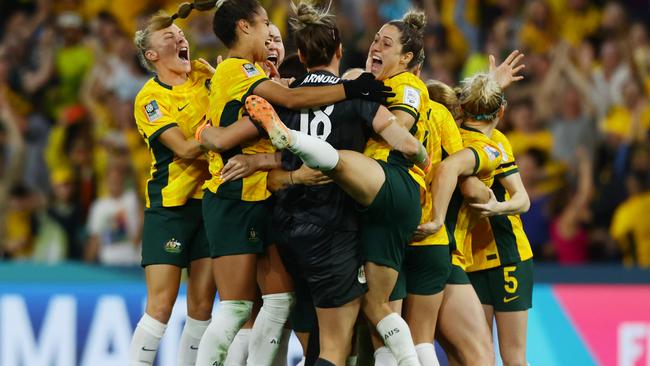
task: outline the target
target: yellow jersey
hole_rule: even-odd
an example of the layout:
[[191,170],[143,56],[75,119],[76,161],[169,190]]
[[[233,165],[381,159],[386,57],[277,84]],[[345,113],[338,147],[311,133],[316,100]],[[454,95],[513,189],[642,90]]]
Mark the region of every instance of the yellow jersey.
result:
[[[215,87],[210,96],[210,107],[207,117],[214,126],[228,126],[240,119],[245,111],[244,104],[245,100],[261,82],[269,80],[260,66],[242,58],[228,58],[219,64],[212,79],[212,83]],[[274,153],[275,149],[268,138],[260,138],[252,142],[244,143],[227,151],[220,153],[209,151],[208,156],[211,179],[205,182],[204,187],[220,197],[225,198],[253,202],[266,200],[271,194],[266,185],[268,171],[257,171],[247,177],[233,181],[225,182],[221,179],[221,171],[228,159],[238,154]]]
[[[487,218],[480,218],[471,231],[471,235],[466,238],[465,249],[465,255],[472,257],[472,264],[465,268],[467,272],[489,269],[530,259],[533,255],[531,247],[523,228],[523,224],[519,215],[500,215]],[[501,163],[495,172],[495,180],[492,189],[498,201],[507,201],[510,197],[504,186],[497,180],[519,172],[517,167],[511,145],[505,135],[498,130],[494,130],[491,139],[497,143],[502,155]]]
[[610,234],[618,243],[622,252],[624,264],[630,266],[650,267],[650,227],[644,219],[650,209],[650,192],[646,192],[631,197],[623,203],[615,210],[610,229]]
[[[429,108],[426,113],[427,117],[426,119],[427,123],[418,126],[418,130],[416,136],[420,139],[418,134],[423,134],[422,140],[424,145],[431,160],[432,167],[425,176],[425,182],[427,189],[423,192],[421,201],[422,207],[422,214],[421,223],[426,223],[433,220],[433,194],[430,188],[435,174],[435,166],[445,157],[444,146],[446,143],[441,137],[442,126],[447,126],[451,123],[456,130],[458,137],[457,141],[462,149],[462,141],[453,117],[449,111],[443,105],[433,101],[429,101]],[[448,245],[450,241],[447,231],[444,225],[440,230],[418,242],[409,243],[413,246],[436,245]]]
[[202,199],[202,185],[207,177],[207,164],[204,158],[184,159],[174,156],[173,151],[163,144],[158,138],[165,130],[177,126],[186,138],[193,137],[196,129],[204,120],[208,108],[211,72],[198,61],[192,61],[192,69],[186,82],[177,86],[171,86],[163,83],[156,77],[149,80],[136,95],[134,106],[134,114],[138,131],[147,144],[151,157],[150,175],[146,187],[146,207],[171,207],[183,205],[190,198]]
[[[464,255],[466,252],[464,245],[468,236],[471,236],[471,229],[478,219],[478,215],[473,212],[465,202],[459,189],[457,188],[453,195],[448,208],[445,224],[450,235],[450,246],[453,251],[452,256],[452,263],[460,266],[464,269],[472,264],[472,258]],[[487,187],[491,186],[494,178],[495,172],[501,163],[502,158],[502,154],[497,143],[481,132],[468,126],[461,126],[460,131],[461,137],[463,141],[463,146],[473,152],[476,160],[472,175],[477,176]]]
[[[395,96],[387,99],[388,110],[393,111],[400,110],[412,115],[415,121],[410,131],[414,135],[419,138],[422,143],[423,133],[418,134],[418,129],[422,129],[424,125],[428,123],[426,113],[429,107],[429,103],[428,91],[425,84],[417,77],[413,74],[405,71],[383,81],[385,85],[391,87]],[[424,178],[424,174],[421,169],[415,167],[399,152],[391,150],[390,146],[377,135],[369,139],[364,152],[365,155],[374,159],[411,168],[408,172],[422,189],[426,189]]]

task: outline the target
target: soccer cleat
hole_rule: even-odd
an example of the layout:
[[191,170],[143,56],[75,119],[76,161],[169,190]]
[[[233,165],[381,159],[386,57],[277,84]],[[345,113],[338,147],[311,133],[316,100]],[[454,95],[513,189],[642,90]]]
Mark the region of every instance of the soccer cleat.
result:
[[266,130],[273,145],[280,150],[285,149],[292,145],[291,136],[291,132],[280,119],[270,103],[263,98],[255,95],[250,95],[245,102],[245,106],[252,121],[257,124],[262,126]]

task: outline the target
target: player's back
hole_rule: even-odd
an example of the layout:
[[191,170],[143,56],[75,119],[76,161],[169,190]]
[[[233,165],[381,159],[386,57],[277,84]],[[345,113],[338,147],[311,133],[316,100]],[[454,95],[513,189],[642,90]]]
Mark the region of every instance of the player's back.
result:
[[[288,127],[325,140],[337,149],[362,152],[372,131],[372,121],[380,104],[361,100],[347,100],[330,105],[294,111],[278,108],[279,115]],[[357,230],[358,226],[353,200],[334,183],[317,186],[293,186],[276,193],[278,207],[296,220],[315,224],[324,227],[330,227],[339,230]],[[339,77],[327,71],[315,71],[292,83],[292,87],[335,85],[341,82]],[[286,150],[282,154],[282,165],[285,170],[297,170],[302,164],[301,160]]]

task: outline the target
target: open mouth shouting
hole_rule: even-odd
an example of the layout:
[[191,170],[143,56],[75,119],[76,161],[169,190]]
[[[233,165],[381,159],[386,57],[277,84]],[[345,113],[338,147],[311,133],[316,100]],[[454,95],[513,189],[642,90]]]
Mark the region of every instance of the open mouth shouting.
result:
[[188,62],[189,64],[189,51],[188,47],[180,47],[179,49],[178,56],[183,62]]
[[377,55],[373,55],[372,58],[371,66],[371,70],[369,70],[373,73],[378,72],[381,68],[383,64],[383,61],[381,57]]
[[273,65],[277,67],[278,65],[278,54],[274,52],[272,52],[267,56],[267,60],[271,62]]

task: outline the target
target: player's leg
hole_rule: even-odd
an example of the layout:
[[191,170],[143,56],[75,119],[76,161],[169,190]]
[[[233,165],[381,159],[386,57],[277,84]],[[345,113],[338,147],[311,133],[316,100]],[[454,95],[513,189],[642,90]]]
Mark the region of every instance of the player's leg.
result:
[[499,344],[500,353],[504,366],[527,366],[526,353],[527,328],[528,312],[526,309],[525,311],[503,312],[495,312]]
[[173,265],[165,264],[154,264],[145,267],[145,278],[147,286],[147,302],[144,314],[138,323],[134,332],[130,348],[130,365],[134,366],[147,365],[151,365],[155,358],[159,344],[165,330],[178,294],[181,272],[181,268]]
[[144,217],[142,252],[142,264],[145,268],[145,277],[147,288],[147,300],[145,313],[138,323],[134,333],[130,348],[130,365],[151,364],[155,358],[160,340],[164,332],[178,294],[181,274],[181,269],[188,265],[190,244],[195,229],[193,225],[188,225],[185,215],[187,207],[182,206],[170,208],[150,208],[145,210]]
[[196,362],[196,356],[200,341],[211,320],[211,315],[216,289],[211,267],[211,260],[208,256],[207,258],[193,260],[188,268],[189,276],[187,294],[187,317],[181,337],[179,348],[179,365],[186,366],[193,366]]
[[263,255],[259,258],[257,271],[258,275],[257,280],[262,294],[263,304],[252,328],[247,365],[271,365],[280,347],[284,327],[294,302],[293,283],[290,276],[286,270],[278,252],[276,245],[269,245]]
[[445,284],[450,272],[450,259],[448,245],[427,245],[425,246],[409,246],[406,250],[404,269],[406,276],[407,298],[405,312],[405,318],[411,330],[420,363],[424,365],[439,365],[433,342],[439,310],[442,302]]
[[531,259],[525,261],[487,270],[490,283],[494,293],[493,300],[501,358],[505,366],[526,365],[526,349],[528,310],[532,305],[533,271],[533,264]]
[[485,316],[477,296],[469,282],[468,284],[450,284],[446,286],[438,317],[438,329],[453,350],[445,349],[460,365],[494,365],[495,361],[492,348],[491,335],[485,320]]
[[[374,326],[371,326],[371,342],[373,350],[374,361],[374,366],[397,366],[397,360],[389,348],[384,343],[378,332],[376,330]],[[402,310],[403,300],[406,296],[406,290],[404,276],[400,273],[398,277],[397,282],[389,299],[389,305],[393,313],[402,314]]]
[[[195,366],[198,347],[201,339],[210,322],[216,291],[216,286],[212,272],[212,265],[210,256],[209,245],[202,220],[196,220],[196,231],[189,248],[190,262],[188,269],[187,306],[187,319],[181,337],[178,354],[180,366]],[[202,216],[202,206],[201,202],[193,200],[186,205],[193,210],[192,216]]]
[[354,328],[361,304],[361,298],[357,298],[342,306],[334,308],[316,308],[319,325],[320,337],[320,351],[319,358],[326,360],[335,365],[345,365],[347,359],[351,352],[351,343],[354,332]]
[[212,269],[220,297],[220,303],[210,324],[200,342],[196,365],[221,364],[225,362],[228,349],[238,331],[250,317],[257,294],[257,255],[263,251],[263,237],[256,235],[265,231],[266,227],[260,227],[260,218],[268,214],[268,209],[264,203],[224,199],[206,190],[203,200],[203,216],[212,258]]

